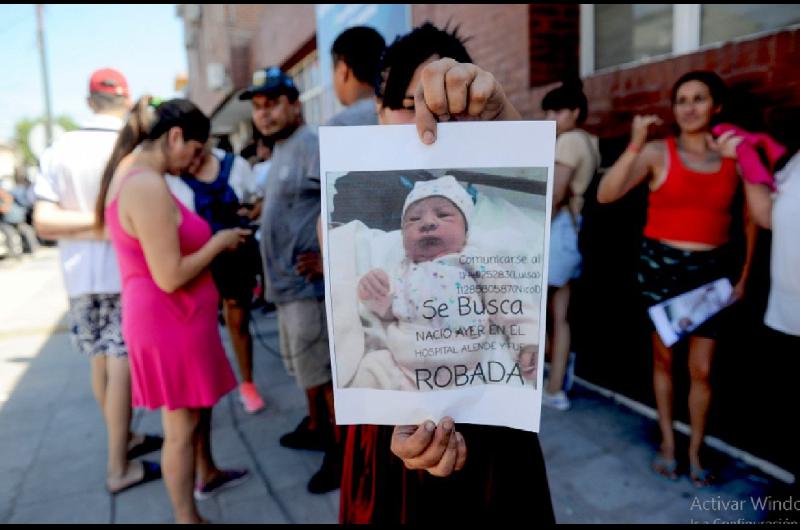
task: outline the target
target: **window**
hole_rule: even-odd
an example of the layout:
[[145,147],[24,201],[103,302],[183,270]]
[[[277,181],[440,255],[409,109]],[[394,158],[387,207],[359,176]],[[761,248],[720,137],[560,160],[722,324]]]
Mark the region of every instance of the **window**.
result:
[[580,57],[581,75],[585,76],[604,69],[634,65],[655,56],[674,55],[695,51],[703,47],[737,38],[780,29],[800,24],[800,5],[795,4],[581,4],[580,19],[581,32]]
[[300,96],[299,98],[302,104],[303,112],[306,123],[313,126],[317,126],[321,124],[324,118],[322,101],[323,89],[321,85],[320,64],[317,51],[313,51],[291,68],[287,72],[293,79],[297,85]]
[[701,18],[701,36],[700,41],[702,45],[720,42],[747,35],[776,29],[800,23],[800,4],[772,4],[768,5],[754,4],[703,4]]
[[595,53],[595,69],[601,69],[671,52],[673,45],[673,10],[671,4],[597,4],[594,9],[595,15],[594,23],[596,40]]

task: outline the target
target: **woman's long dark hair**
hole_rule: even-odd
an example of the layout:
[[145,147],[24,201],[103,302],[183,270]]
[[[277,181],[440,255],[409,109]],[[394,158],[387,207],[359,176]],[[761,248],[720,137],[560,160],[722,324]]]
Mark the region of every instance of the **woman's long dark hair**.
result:
[[156,105],[153,96],[143,96],[135,104],[131,110],[127,121],[120,132],[110,157],[104,170],[95,209],[97,229],[103,229],[105,222],[104,216],[106,199],[113,176],[119,163],[139,145],[144,142],[157,140],[173,127],[180,127],[185,141],[194,140],[203,143],[207,141],[210,130],[210,121],[194,103],[185,99],[174,99]]

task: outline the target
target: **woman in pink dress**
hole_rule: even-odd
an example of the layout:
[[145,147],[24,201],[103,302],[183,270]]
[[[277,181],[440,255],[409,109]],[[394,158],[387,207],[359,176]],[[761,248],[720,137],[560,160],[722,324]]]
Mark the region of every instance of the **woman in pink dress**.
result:
[[106,225],[118,258],[122,279],[122,317],[123,335],[130,352],[133,406],[161,410],[165,439],[162,452],[162,470],[177,522],[202,523],[194,498],[204,498],[247,477],[247,471],[224,471],[215,467],[210,450],[210,411],[223,395],[236,387],[236,380],[226,357],[217,326],[217,307],[219,296],[207,267],[215,255],[239,245],[249,232],[241,229],[220,230],[213,237],[207,222],[186,208],[172,196],[163,177],[164,173],[179,174],[203,148],[209,134],[210,120],[188,100],[171,100],[158,105],[148,96],[138,101],[121,133],[104,173],[97,205],[98,219]]

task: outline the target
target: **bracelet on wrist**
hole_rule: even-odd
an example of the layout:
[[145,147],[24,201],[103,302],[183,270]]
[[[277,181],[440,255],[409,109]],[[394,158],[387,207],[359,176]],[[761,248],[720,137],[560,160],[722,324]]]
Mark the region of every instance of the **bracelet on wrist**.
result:
[[629,143],[626,149],[626,151],[633,152],[631,153],[637,154],[641,151],[641,147],[633,143]]

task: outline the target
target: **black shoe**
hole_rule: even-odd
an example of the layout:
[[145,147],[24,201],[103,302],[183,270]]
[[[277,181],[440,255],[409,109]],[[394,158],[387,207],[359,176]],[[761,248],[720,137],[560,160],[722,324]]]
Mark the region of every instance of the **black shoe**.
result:
[[308,491],[313,494],[321,494],[333,491],[340,487],[342,474],[342,456],[337,447],[333,446],[326,451],[321,468],[312,476],[307,486]]
[[138,457],[161,449],[163,444],[163,437],[155,435],[145,435],[143,441],[127,451],[127,459],[132,460]]
[[313,450],[325,451],[329,444],[329,436],[325,436],[320,430],[309,430],[308,425],[310,422],[310,417],[306,416],[294,431],[281,436],[280,441],[280,445],[287,448]]

